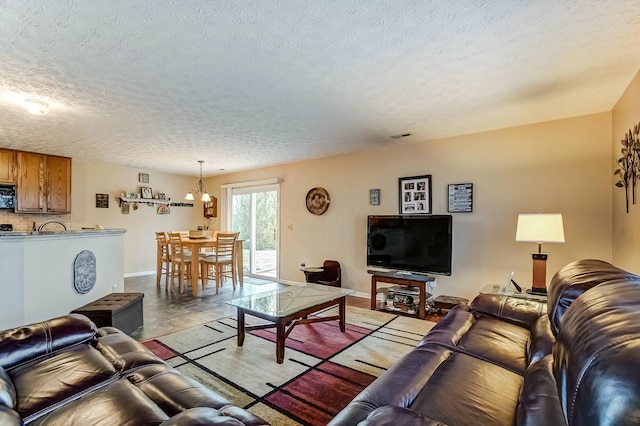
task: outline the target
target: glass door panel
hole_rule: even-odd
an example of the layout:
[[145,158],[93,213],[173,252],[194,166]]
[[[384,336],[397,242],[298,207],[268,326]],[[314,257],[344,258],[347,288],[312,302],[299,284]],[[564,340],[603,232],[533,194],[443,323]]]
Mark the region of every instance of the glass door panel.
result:
[[231,229],[239,233],[239,239],[243,239],[243,250],[244,274],[252,276],[274,279],[278,277],[278,189],[261,187],[254,188],[239,188],[233,190],[231,206]]

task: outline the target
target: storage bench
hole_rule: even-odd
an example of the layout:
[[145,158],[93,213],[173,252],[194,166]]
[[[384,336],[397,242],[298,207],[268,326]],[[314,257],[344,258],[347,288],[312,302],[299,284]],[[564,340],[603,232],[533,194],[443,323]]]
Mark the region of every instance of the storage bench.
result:
[[112,293],[70,312],[85,315],[90,319],[99,327],[112,326],[117,328],[129,335],[139,327],[143,325],[143,301],[144,293]]

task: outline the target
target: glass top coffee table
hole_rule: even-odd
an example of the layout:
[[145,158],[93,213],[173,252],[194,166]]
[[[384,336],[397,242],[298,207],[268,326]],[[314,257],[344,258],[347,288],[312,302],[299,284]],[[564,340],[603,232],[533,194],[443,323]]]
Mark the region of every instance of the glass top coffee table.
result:
[[[308,283],[300,286],[290,286],[233,299],[225,303],[237,307],[237,345],[242,347],[246,331],[276,327],[276,359],[279,364],[284,361],[285,340],[296,325],[301,324],[338,320],[341,332],[345,332],[345,322],[346,310],[345,297],[355,292],[351,290],[315,284]],[[308,318],[308,316],[319,311],[334,306],[338,306],[339,315],[333,316]],[[274,323],[251,326],[245,326],[245,314],[261,318]]]

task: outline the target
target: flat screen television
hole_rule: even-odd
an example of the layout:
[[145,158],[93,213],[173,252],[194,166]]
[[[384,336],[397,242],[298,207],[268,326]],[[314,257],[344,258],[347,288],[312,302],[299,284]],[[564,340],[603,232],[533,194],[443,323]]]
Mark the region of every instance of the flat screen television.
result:
[[452,215],[393,215],[377,216],[368,216],[367,233],[367,266],[427,274],[451,275],[452,251]]

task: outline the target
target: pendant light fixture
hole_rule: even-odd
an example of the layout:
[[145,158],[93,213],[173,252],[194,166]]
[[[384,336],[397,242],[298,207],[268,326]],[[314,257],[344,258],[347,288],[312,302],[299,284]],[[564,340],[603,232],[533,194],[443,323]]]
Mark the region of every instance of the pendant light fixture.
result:
[[[202,193],[201,201],[206,202],[211,201],[211,197],[204,188],[204,185],[202,179],[202,164],[205,162],[202,160],[197,160],[200,164],[200,178],[196,185],[196,189],[195,193]],[[185,200],[191,201],[195,201],[194,195],[194,191],[190,190],[185,196]]]

